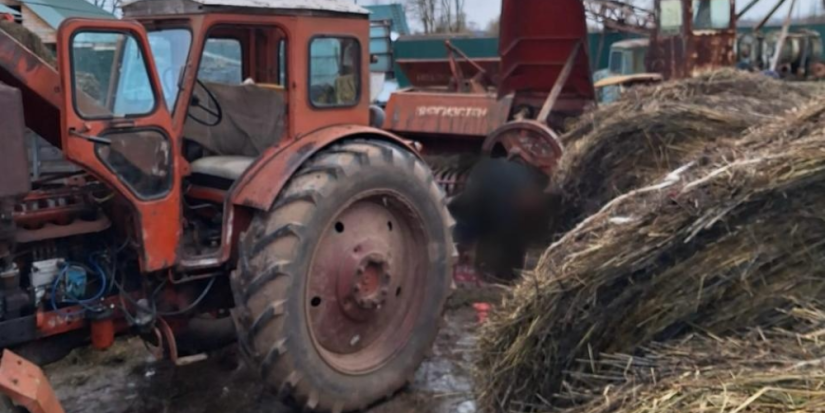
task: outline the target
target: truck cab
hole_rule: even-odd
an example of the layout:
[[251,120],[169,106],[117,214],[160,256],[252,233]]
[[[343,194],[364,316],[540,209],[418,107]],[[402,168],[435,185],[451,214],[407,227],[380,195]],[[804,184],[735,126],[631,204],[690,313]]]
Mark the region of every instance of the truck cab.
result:
[[650,83],[660,81],[662,76],[646,72],[646,60],[649,44],[649,39],[630,39],[617,42],[611,45],[608,67],[594,72],[594,86],[597,90],[597,96],[599,103],[610,103],[617,100],[625,88],[640,83]]

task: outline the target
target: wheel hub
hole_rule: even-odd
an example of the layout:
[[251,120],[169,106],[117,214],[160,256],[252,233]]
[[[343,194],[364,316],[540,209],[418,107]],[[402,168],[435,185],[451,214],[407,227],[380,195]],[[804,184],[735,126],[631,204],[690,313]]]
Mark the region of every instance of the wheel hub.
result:
[[317,247],[309,275],[307,308],[312,334],[323,358],[337,369],[353,373],[367,371],[379,365],[407,342],[419,305],[421,296],[420,275],[427,258],[426,241],[415,215],[411,215],[405,204],[390,196],[374,196],[354,202],[343,209],[326,230]]
[[363,258],[355,272],[351,293],[350,299],[354,301],[361,309],[369,311],[377,311],[386,303],[392,279],[389,270],[389,263],[382,253],[373,253]]

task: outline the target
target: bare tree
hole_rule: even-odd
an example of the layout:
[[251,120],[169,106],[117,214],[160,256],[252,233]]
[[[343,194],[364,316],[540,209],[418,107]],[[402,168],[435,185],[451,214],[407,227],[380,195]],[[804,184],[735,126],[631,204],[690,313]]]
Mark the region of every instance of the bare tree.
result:
[[439,19],[439,26],[437,32],[445,33],[449,33],[453,32],[454,19],[452,13],[452,0],[440,0],[441,6],[441,14]]
[[119,15],[122,6],[123,0],[89,0],[93,5],[117,15]]
[[407,0],[407,7],[411,14],[417,18],[422,23],[423,29],[425,34],[429,34],[434,32],[438,21],[437,18],[437,13],[436,0]]
[[455,17],[454,30],[456,32],[464,32],[467,28],[466,16],[465,9],[465,4],[466,0],[452,0],[454,7],[454,19]]
[[496,18],[488,23],[486,30],[487,33],[492,36],[498,36],[500,33],[500,18]]
[[466,0],[407,0],[406,4],[409,12],[419,20],[422,24],[425,34],[438,33],[459,33],[467,30],[467,22],[465,10]]

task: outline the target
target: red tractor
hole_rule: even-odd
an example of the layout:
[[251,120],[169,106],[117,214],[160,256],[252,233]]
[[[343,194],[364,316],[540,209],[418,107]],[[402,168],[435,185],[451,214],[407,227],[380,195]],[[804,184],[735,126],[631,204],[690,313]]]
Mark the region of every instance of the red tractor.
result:
[[[452,240],[453,223],[443,191],[426,162],[419,143],[370,125],[369,52],[370,25],[365,9],[339,0],[136,0],[124,6],[124,20],[68,20],[58,29],[57,70],[9,35],[0,32],[0,98],[3,149],[0,153],[0,348],[77,336],[104,350],[118,333],[138,333],[168,358],[237,340],[246,361],[283,400],[311,411],[337,412],[361,409],[397,391],[411,377],[432,345],[449,291],[456,248]],[[559,148],[547,146],[546,123],[552,103],[569,90],[555,87],[546,102],[523,90],[536,67],[508,67],[507,92],[517,96],[496,119],[519,119],[519,126],[501,129],[508,160],[542,161],[535,167],[549,174]],[[8,352],[0,365],[0,392],[32,412],[58,412],[36,371]],[[26,126],[59,149],[78,169],[30,181],[24,135]],[[563,59],[552,64],[558,79],[565,79],[583,55],[584,16],[578,0],[581,17],[573,42],[566,38]],[[467,137],[445,136],[443,142],[427,142],[430,151],[467,150]],[[517,57],[535,56],[544,43],[528,40],[512,49]]]

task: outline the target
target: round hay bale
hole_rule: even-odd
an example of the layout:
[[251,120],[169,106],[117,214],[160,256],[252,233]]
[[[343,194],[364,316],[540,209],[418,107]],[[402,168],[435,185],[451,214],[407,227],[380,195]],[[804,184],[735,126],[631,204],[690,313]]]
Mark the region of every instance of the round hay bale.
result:
[[779,119],[787,112],[804,104],[818,94],[818,89],[771,79],[761,75],[732,70],[721,70],[690,79],[670,82],[655,86],[631,89],[617,102],[585,115],[575,127],[562,136],[565,152],[554,180],[553,194],[556,199],[551,233],[562,234],[617,196],[655,181],[676,168],[712,149],[717,143],[740,137],[745,130]]
[[535,406],[565,406],[566,394],[577,394],[572,375],[582,369],[581,360],[596,362],[603,353],[632,354],[652,342],[675,339],[699,331],[721,336],[749,327],[774,328],[788,325],[787,310],[798,303],[825,298],[825,164],[825,101],[819,101],[804,110],[750,132],[746,136],[720,144],[716,151],[686,164],[660,181],[617,197],[547,249],[534,273],[529,275],[514,289],[513,296],[493,312],[480,337],[478,388],[480,405],[488,411],[535,411]]

